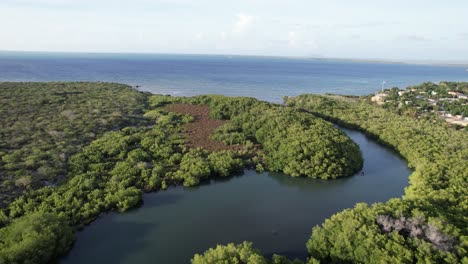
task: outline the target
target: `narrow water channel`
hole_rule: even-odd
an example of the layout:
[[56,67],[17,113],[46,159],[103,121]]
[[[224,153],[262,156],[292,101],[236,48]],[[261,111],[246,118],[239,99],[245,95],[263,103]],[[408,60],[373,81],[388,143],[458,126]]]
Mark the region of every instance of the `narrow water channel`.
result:
[[267,255],[278,253],[294,257],[305,258],[307,254],[305,244],[310,235],[312,227],[321,223],[333,214],[352,207],[359,202],[373,203],[386,201],[391,198],[400,197],[408,183],[408,177],[411,172],[407,167],[407,163],[395,153],[369,139],[360,132],[343,129],[360,147],[365,161],[363,169],[364,175],[359,174],[347,178],[326,181],[303,178],[294,178],[278,173],[257,173],[253,171],[245,171],[244,175],[224,180],[214,180],[209,184],[187,189],[182,187],[172,188],[166,191],[145,195],[142,207],[123,214],[111,213],[104,215],[77,234],[76,243],[68,255],[61,260],[62,264],[89,263],[189,263],[192,256],[218,244],[233,242],[252,241],[257,248]]

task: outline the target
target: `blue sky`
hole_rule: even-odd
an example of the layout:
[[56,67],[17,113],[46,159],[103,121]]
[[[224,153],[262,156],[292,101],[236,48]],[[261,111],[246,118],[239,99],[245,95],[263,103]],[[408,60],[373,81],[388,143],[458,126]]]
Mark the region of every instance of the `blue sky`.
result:
[[136,0],[129,1],[116,0],[0,0],[0,50],[41,51],[121,52],[190,53],[297,56],[402,60],[436,60],[468,62],[468,1],[402,0],[329,0],[325,1],[303,0]]

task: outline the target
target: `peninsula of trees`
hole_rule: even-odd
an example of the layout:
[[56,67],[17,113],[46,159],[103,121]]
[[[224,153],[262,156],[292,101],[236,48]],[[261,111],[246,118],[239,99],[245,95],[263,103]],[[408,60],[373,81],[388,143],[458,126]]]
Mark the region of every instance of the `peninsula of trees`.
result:
[[[404,197],[370,205],[361,203],[336,214],[319,226],[313,227],[311,236],[306,245],[309,255],[307,263],[467,263],[468,235],[466,213],[468,209],[468,143],[465,130],[458,130],[432,118],[407,114],[389,105],[378,106],[370,102],[369,98],[307,95],[285,98],[285,105],[266,103],[251,98],[215,96],[175,97],[142,93],[120,84],[104,83],[0,83],[0,122],[0,178],[3,207],[0,211],[0,263],[49,263],[69,250],[73,243],[75,230],[96,219],[102,211],[116,210],[122,212],[140,204],[143,191],[159,191],[177,183],[189,187],[212,177],[226,177],[247,167],[262,170],[279,171],[295,176],[328,179],[351,175],[360,169],[363,161],[358,146],[326,120],[351,128],[358,129],[398,152],[414,170]],[[220,246],[193,256],[192,263],[304,263],[277,255],[266,258],[248,242]]]
[[[0,211],[0,263],[49,263],[69,250],[74,240],[74,231],[98,217],[101,212],[115,210],[122,212],[140,204],[143,191],[157,191],[179,183],[190,188],[211,177],[225,177],[249,167],[259,170],[280,171],[293,176],[329,179],[352,175],[362,167],[363,160],[358,146],[330,123],[300,110],[243,97],[199,96],[189,98],[155,95],[139,92],[126,85],[108,83],[0,83],[1,112],[0,173],[3,207]],[[189,133],[188,126],[206,136],[200,137]],[[277,260],[286,259],[278,255]]]
[[[405,195],[400,199],[392,199],[385,203],[378,203],[371,205],[360,203],[351,209],[347,209],[334,215],[320,226],[314,227],[310,238],[306,245],[309,254],[308,263],[468,263],[468,228],[466,214],[468,210],[468,144],[466,130],[458,130],[445,124],[445,122],[415,115],[407,115],[405,111],[396,111],[387,105],[378,106],[370,102],[369,97],[301,95],[296,97],[285,97],[285,104],[290,107],[307,111],[312,115],[326,119],[345,127],[361,130],[371,137],[395,150],[405,158],[414,171],[410,177],[410,186],[405,189]],[[291,260],[275,255],[270,259],[263,257],[253,247],[251,243],[246,242],[238,245],[230,244],[210,249],[203,254],[194,256],[191,263],[305,263],[299,260]],[[459,88],[465,84],[450,83]],[[431,86],[426,83],[420,87]]]

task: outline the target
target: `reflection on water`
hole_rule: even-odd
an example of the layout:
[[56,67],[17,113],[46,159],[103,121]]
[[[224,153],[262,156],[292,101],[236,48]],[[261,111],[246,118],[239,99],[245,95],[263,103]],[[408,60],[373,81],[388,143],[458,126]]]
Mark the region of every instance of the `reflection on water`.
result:
[[304,178],[295,178],[279,173],[264,173],[258,174],[253,171],[245,171],[244,175],[216,181],[194,188],[187,189],[178,187],[162,192],[145,195],[142,207],[123,214],[112,213],[105,215],[78,234],[76,243],[70,254],[60,262],[69,264],[74,263],[187,263],[194,253],[202,252],[210,247],[231,242],[251,241],[267,255],[277,253],[303,258],[307,256],[305,243],[309,237],[313,226],[321,223],[333,214],[347,208],[353,207],[356,202],[378,202],[401,196],[407,183],[410,172],[404,161],[391,151],[376,144],[359,132],[343,129],[360,146],[365,160],[363,169],[365,174],[334,180],[316,180]]

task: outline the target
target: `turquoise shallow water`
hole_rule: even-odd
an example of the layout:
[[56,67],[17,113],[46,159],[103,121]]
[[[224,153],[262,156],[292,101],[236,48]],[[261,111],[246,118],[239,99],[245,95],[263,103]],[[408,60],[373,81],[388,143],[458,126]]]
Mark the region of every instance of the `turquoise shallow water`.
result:
[[293,257],[305,258],[307,254],[305,244],[310,235],[312,227],[322,222],[336,212],[352,207],[358,202],[370,203],[388,200],[393,197],[400,197],[408,183],[409,170],[405,162],[393,152],[368,139],[360,132],[345,130],[348,135],[360,145],[365,161],[363,170],[365,174],[329,181],[290,177],[279,173],[258,173],[246,170],[244,175],[205,184],[196,188],[177,187],[166,191],[145,195],[142,207],[123,214],[113,213],[104,215],[77,235],[77,241],[70,253],[60,262],[64,264],[93,263],[187,263],[194,254],[215,246],[220,243],[251,241],[266,254],[280,253]]
[[221,56],[193,55],[120,54],[78,54],[56,53],[0,53],[0,81],[101,81],[118,82],[141,86],[139,89],[158,93],[189,96],[199,94],[218,94],[255,97],[267,101],[280,102],[285,94],[290,96],[305,93],[334,93],[360,95],[372,93],[380,89],[383,80],[387,80],[387,87],[395,86],[404,87],[427,81],[468,81],[468,73],[464,67],[450,67],[398,64],[371,63],[331,60],[277,58],[269,57]]

